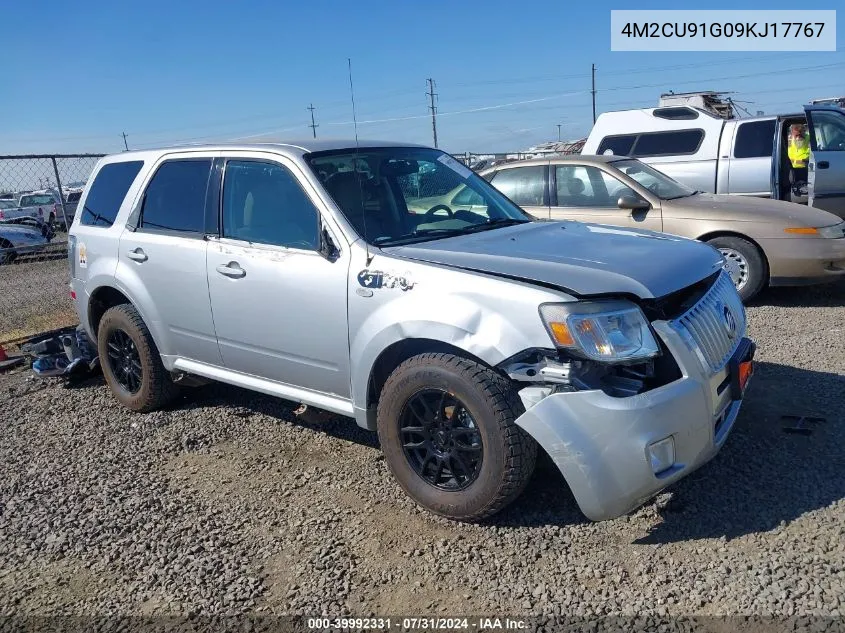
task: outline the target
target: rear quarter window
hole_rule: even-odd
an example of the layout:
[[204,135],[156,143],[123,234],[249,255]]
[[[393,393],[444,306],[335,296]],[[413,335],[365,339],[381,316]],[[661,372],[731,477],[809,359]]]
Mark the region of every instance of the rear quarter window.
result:
[[106,164],[99,171],[86,198],[80,221],[82,225],[91,226],[110,227],[114,223],[122,203],[128,191],[143,165],[143,161],[126,161]]

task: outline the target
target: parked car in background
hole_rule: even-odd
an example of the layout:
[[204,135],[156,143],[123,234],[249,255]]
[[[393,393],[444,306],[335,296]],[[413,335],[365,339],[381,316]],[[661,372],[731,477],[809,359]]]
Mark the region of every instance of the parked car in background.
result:
[[[454,519],[479,520],[499,512],[522,492],[532,475],[539,445],[552,457],[585,515],[597,521],[624,514],[714,457],[735,423],[750,373],[755,346],[746,336],[745,311],[716,251],[693,240],[577,223],[537,222],[464,165],[437,149],[397,144],[316,140],[298,144],[216,145],[121,153],[99,161],[70,233],[71,292],[81,324],[98,346],[104,376],[115,398],[133,411],[150,412],[172,401],[180,385],[205,377],[333,411],[378,434],[388,467],[407,494],[425,509]],[[482,201],[475,210],[408,212],[416,204],[414,180],[426,173],[445,193],[465,185]]]
[[7,264],[12,262],[20,255],[32,254],[42,250],[49,244],[53,236],[52,227],[39,219],[27,217],[0,219],[0,264]]
[[[566,219],[663,232],[700,240],[718,249],[725,258],[725,266],[743,299],[748,300],[766,286],[813,284],[836,280],[845,276],[845,223],[837,216],[822,210],[782,201],[709,194],[687,187],[637,159],[615,156],[592,156],[580,155],[507,164],[481,173],[499,190],[536,217],[558,220]],[[458,208],[450,207],[449,212],[454,213]]]
[[[583,149],[584,154],[628,156],[638,158],[689,187],[710,193],[763,197],[805,203],[845,218],[845,110],[833,105],[807,105],[802,113],[734,119],[725,119],[701,109],[685,106],[676,106],[602,113],[597,119]],[[789,177],[791,165],[787,155],[789,126],[796,123],[809,125],[811,152],[804,195],[793,191]]]

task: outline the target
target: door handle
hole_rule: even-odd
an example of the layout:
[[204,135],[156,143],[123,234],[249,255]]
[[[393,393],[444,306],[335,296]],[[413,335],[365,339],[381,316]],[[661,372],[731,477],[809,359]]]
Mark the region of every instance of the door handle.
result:
[[246,271],[240,267],[238,263],[234,261],[224,265],[218,265],[216,268],[217,272],[225,276],[232,278],[241,278],[246,275]]
[[819,161],[818,160],[817,165],[819,169],[828,169],[829,167],[829,162],[827,161]]
[[133,261],[142,262],[147,261],[148,257],[144,251],[140,247],[133,250],[127,251],[127,257]]

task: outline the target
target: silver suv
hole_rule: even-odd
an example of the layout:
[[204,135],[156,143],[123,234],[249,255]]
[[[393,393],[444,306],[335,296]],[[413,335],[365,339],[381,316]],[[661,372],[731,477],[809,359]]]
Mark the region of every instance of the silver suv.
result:
[[[717,251],[705,244],[655,233],[573,222],[536,221],[473,172],[443,152],[421,146],[314,142],[299,144],[215,146],[123,153],[100,160],[82,197],[70,235],[71,291],[80,320],[98,345],[105,378],[116,398],[133,411],[146,412],[167,405],[181,385],[212,379],[332,411],[377,432],[390,470],[410,497],[429,510],[454,519],[476,520],[492,515],[516,498],[527,485],[541,447],[559,468],[585,516],[597,521],[626,513],[715,456],[737,418],[755,347],[745,335],[745,311]],[[418,200],[443,195],[461,184],[474,191],[467,204],[420,209]]]

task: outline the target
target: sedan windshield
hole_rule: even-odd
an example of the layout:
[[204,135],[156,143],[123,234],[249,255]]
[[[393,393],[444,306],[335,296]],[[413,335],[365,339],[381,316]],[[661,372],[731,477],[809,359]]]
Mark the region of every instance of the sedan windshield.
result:
[[696,191],[678,182],[640,161],[633,159],[623,159],[612,163],[613,167],[623,172],[663,200],[669,200],[694,195]]
[[389,147],[312,153],[305,158],[335,202],[358,233],[371,244],[381,246],[404,244],[481,231],[531,221],[531,217],[471,170],[447,154],[434,149],[405,147]]

